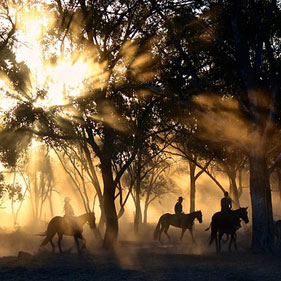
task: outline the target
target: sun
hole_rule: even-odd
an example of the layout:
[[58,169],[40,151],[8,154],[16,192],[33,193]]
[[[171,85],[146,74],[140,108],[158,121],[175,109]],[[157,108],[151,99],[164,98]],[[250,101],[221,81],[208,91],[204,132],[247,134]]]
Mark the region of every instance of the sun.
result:
[[[18,63],[22,61],[30,68],[30,85],[28,90],[29,94],[34,101],[34,106],[45,108],[61,105],[69,104],[70,101],[81,96],[85,93],[85,85],[95,88],[99,88],[107,82],[106,63],[100,64],[94,50],[89,51],[88,49],[79,51],[67,49],[62,52],[60,47],[62,43],[59,40],[52,42],[54,44],[46,50],[44,47],[44,40],[48,35],[48,31],[55,28],[55,21],[54,16],[43,9],[39,9],[33,10],[26,10],[19,17],[19,21],[17,34],[19,39],[15,52]],[[46,94],[44,97],[36,98],[38,89],[43,90]],[[64,39],[66,45],[68,38]]]

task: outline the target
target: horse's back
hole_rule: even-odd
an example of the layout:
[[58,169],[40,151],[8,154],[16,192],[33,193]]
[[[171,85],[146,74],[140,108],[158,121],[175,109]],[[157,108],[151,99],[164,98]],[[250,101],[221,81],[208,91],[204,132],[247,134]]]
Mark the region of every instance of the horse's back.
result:
[[62,226],[64,219],[64,218],[60,216],[56,216],[52,218],[48,224],[47,229],[47,233],[54,232],[58,231],[60,227],[61,226]]
[[56,216],[54,217],[50,220],[49,225],[51,224],[55,224],[63,221],[64,218],[60,216]]
[[163,219],[168,218],[173,216],[173,214],[167,213],[163,214],[160,218],[160,220]]
[[214,213],[216,214],[213,214],[212,218],[212,222],[215,221],[220,220],[223,216],[221,211],[218,212]]

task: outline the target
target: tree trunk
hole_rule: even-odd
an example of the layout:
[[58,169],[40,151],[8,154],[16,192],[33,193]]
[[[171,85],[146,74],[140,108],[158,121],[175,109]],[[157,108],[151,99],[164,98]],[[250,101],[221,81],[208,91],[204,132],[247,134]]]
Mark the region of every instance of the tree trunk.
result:
[[98,178],[92,161],[90,152],[87,146],[88,145],[83,145],[82,147],[86,156],[87,161],[89,165],[90,171],[91,172],[90,177],[93,185],[97,193],[101,214],[100,219],[98,225],[99,230],[102,231],[103,231],[104,226],[105,222],[104,203],[104,199],[102,193]]
[[141,203],[140,200],[140,181],[138,180],[137,179],[136,188],[135,206],[136,208],[134,222],[134,230],[135,234],[138,234],[139,232],[139,228],[142,221]]
[[195,212],[195,195],[196,191],[195,182],[195,172],[196,166],[193,162],[189,161],[190,173],[190,213]]
[[104,205],[106,221],[106,226],[104,240],[104,247],[107,248],[112,248],[115,244],[117,240],[118,232],[118,222],[116,210],[115,205],[115,200],[114,200],[116,185],[113,180],[113,178],[110,159],[106,159],[101,162],[101,167],[102,175],[104,186]]
[[146,224],[147,224],[148,210],[149,204],[150,192],[148,192],[146,198],[144,208],[144,218],[143,223]]
[[249,156],[250,168],[250,190],[252,206],[252,242],[251,247],[254,252],[263,252],[267,250],[273,250],[274,244],[273,217],[272,210],[272,206],[270,185],[268,168],[266,162],[265,156],[257,153]]
[[135,204],[136,208],[134,222],[134,230],[135,234],[138,234],[139,232],[139,228],[142,221],[141,203],[140,201],[141,183],[141,155],[140,150],[138,154],[137,170],[136,189],[135,188],[136,194],[135,199]]
[[51,216],[53,219],[54,215],[53,205],[52,196],[52,190],[51,188],[50,193],[48,197],[49,201],[49,204]]

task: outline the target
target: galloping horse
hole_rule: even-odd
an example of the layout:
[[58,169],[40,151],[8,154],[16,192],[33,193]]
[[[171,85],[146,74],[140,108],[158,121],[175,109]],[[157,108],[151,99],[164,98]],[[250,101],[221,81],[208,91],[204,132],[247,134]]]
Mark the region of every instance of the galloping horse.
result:
[[244,208],[240,208],[236,210],[231,211],[227,214],[220,212],[215,213],[212,217],[212,220],[209,228],[206,229],[207,232],[211,226],[211,238],[209,244],[210,246],[215,239],[216,244],[216,248],[217,252],[220,252],[221,248],[221,241],[223,234],[231,235],[231,237],[228,248],[230,253],[231,251],[231,246],[233,241],[235,248],[236,249],[237,249],[236,238],[236,232],[239,227],[240,229],[240,219],[244,220],[245,223],[248,223],[249,221],[247,213],[247,209],[248,207]]
[[160,217],[158,223],[154,232],[154,240],[158,239],[161,244],[161,235],[163,231],[166,235],[168,238],[170,242],[172,240],[171,239],[167,232],[169,228],[170,225],[177,227],[182,229],[180,240],[181,242],[186,229],[189,229],[192,239],[192,240],[195,244],[195,241],[193,235],[193,229],[192,229],[195,217],[200,222],[198,223],[202,223],[202,213],[201,211],[197,211],[189,214],[183,214],[179,216],[175,214],[166,213]]
[[84,248],[85,246],[85,240],[82,234],[83,230],[83,226],[87,221],[92,229],[96,228],[95,217],[94,213],[86,213],[82,215],[74,218],[70,223],[69,219],[59,216],[52,218],[47,227],[46,233],[38,234],[40,236],[47,236],[41,243],[40,247],[45,246],[49,241],[52,246],[53,253],[55,250],[55,246],[52,240],[55,234],[58,234],[58,246],[61,253],[62,253],[61,243],[63,235],[73,236],[79,253],[81,252],[78,239],[82,239],[84,242]]

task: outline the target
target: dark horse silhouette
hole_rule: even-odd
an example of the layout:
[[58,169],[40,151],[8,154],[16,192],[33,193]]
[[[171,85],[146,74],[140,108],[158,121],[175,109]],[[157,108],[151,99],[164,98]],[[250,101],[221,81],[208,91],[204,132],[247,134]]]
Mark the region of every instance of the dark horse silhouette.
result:
[[158,239],[161,244],[161,235],[163,231],[166,235],[168,238],[170,242],[172,240],[171,239],[167,232],[169,228],[170,225],[183,229],[180,238],[181,242],[186,229],[189,229],[192,239],[193,242],[195,242],[193,235],[193,226],[194,220],[196,217],[200,224],[201,222],[202,224],[202,213],[201,211],[197,211],[189,214],[183,214],[179,215],[167,213],[163,215],[160,217],[157,225],[154,232],[154,240]]
[[52,240],[55,234],[58,234],[58,243],[59,251],[62,253],[61,243],[63,235],[73,236],[79,253],[81,252],[78,239],[80,239],[84,241],[83,247],[85,247],[85,238],[82,235],[84,225],[87,221],[92,229],[96,228],[95,217],[94,213],[86,213],[82,215],[74,218],[71,223],[66,217],[57,216],[52,218],[48,225],[45,233],[39,234],[41,236],[47,236],[41,243],[40,247],[45,246],[49,241],[52,246],[53,253],[55,250],[55,246]]
[[209,228],[206,229],[207,232],[211,226],[211,238],[209,244],[210,246],[215,239],[216,244],[216,248],[217,252],[220,252],[221,248],[221,242],[223,234],[226,234],[231,236],[231,238],[228,247],[230,253],[231,251],[231,246],[233,242],[236,250],[237,249],[236,238],[236,232],[239,227],[240,229],[240,219],[244,220],[247,224],[249,221],[247,213],[247,209],[248,207],[244,208],[240,208],[236,210],[231,211],[228,213],[219,212],[215,213],[212,217],[212,220]]

